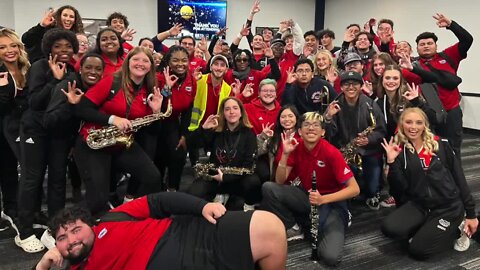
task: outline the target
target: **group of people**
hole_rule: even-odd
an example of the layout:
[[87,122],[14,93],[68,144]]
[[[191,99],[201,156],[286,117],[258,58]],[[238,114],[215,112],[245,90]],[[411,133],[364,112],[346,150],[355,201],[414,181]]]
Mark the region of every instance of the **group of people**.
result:
[[[460,163],[462,127],[457,68],[473,42],[472,36],[456,22],[441,14],[434,15],[437,25],[452,31],[460,41],[441,52],[437,51],[435,33],[423,32],[416,38],[418,59],[412,57],[412,46],[406,41],[393,41],[393,20],[367,21],[362,32],[358,24],[348,25],[341,48],[334,46],[335,33],[328,29],[304,32],[294,20],[280,21],[278,34],[266,27],[261,34],[253,35],[250,30],[254,17],[260,10],[260,2],[255,0],[243,29],[230,45],[221,39],[227,29],[221,29],[208,46],[205,39],[198,41],[189,36],[180,37],[177,45],[166,47],[162,41],[181,32],[183,25],[177,24],[151,38],[141,38],[137,47],[130,44],[134,34],[125,15],[115,12],[106,19],[108,27],[100,31],[92,48],[83,30],[80,13],[70,5],[48,11],[40,23],[21,36],[6,28],[0,30],[0,148],[6,158],[0,167],[3,217],[17,232],[15,244],[28,253],[43,251],[49,234],[56,242],[37,264],[36,269],[47,269],[68,260],[73,269],[187,268],[206,269],[284,269],[287,253],[287,241],[310,236],[316,257],[327,265],[336,265],[341,261],[346,231],[351,223],[349,199],[362,197],[369,209],[378,210],[381,206],[398,208],[384,219],[382,231],[385,235],[405,241],[412,256],[422,260],[449,249],[465,250],[478,225],[474,204]],[[67,175],[71,178],[74,197],[81,197],[81,184],[85,186],[85,198],[74,208],[65,209]],[[42,197],[46,197],[51,229],[39,240],[33,229],[46,220],[41,211]],[[184,192],[179,192],[187,156],[196,172],[194,182]],[[119,178],[128,178],[125,198],[113,199]],[[208,164],[198,163],[201,148],[209,153]],[[250,50],[237,48],[243,36],[248,38]],[[382,202],[379,192],[387,187],[389,195]],[[43,179],[48,174],[47,193],[43,192]],[[207,172],[196,171],[203,166],[210,166]],[[439,94],[428,95],[429,88]]]

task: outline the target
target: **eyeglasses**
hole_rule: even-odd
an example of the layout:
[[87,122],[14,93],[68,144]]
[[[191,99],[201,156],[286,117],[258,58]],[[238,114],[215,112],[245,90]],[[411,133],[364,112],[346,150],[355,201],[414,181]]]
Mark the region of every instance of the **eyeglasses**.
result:
[[276,90],[260,90],[260,92],[265,93],[276,93]]
[[310,69],[308,69],[304,70],[300,69],[296,71],[296,73],[303,74],[307,74],[313,71]]
[[354,67],[360,64],[362,62],[358,61],[354,61],[352,62],[351,62],[345,65],[346,68],[349,68]]
[[303,128],[312,128],[316,129],[321,128],[321,126],[320,122],[315,122],[311,123],[307,122],[303,122],[301,126]]
[[181,45],[184,46],[194,46],[194,43],[181,42]]
[[79,45],[86,46],[90,45],[89,44],[88,40],[87,42],[83,41],[79,41]]
[[249,62],[249,59],[247,58],[239,58],[235,59],[235,61],[240,63],[241,62]]

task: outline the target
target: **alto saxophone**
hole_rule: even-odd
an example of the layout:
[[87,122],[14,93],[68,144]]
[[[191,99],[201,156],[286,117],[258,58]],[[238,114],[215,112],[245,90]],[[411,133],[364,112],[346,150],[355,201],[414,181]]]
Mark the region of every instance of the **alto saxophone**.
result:
[[137,132],[141,127],[147,126],[156,121],[170,116],[172,112],[171,100],[169,98],[168,102],[167,109],[164,113],[162,112],[154,113],[141,118],[137,118],[131,121],[133,127],[124,132],[118,129],[116,126],[112,125],[105,127],[97,129],[90,129],[87,136],[86,141],[87,145],[92,149],[101,149],[107,147],[113,146],[118,144],[125,145],[126,149],[130,147],[134,140],[133,133]]
[[212,175],[216,175],[218,173],[218,169],[220,169],[224,174],[241,175],[250,175],[254,173],[255,167],[255,163],[254,161],[252,168],[234,167],[224,166],[215,166],[215,164],[211,163],[198,163],[195,165],[193,167],[195,174],[196,178],[203,178],[210,179]]
[[356,166],[359,172],[363,171],[362,170],[362,159],[358,152],[359,147],[356,142],[356,138],[360,137],[364,137],[368,136],[372,132],[373,132],[376,127],[376,122],[375,118],[373,114],[373,109],[371,105],[367,102],[367,106],[369,111],[370,122],[370,126],[369,126],[359,134],[359,136],[353,139],[345,146],[340,149],[340,153],[341,152],[347,164]]

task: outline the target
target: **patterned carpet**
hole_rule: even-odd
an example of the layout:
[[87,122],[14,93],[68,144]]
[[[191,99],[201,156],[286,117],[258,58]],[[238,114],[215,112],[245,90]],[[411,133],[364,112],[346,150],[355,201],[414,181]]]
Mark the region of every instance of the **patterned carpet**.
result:
[[[464,252],[451,251],[426,262],[421,262],[411,259],[406,253],[400,244],[384,237],[379,230],[382,219],[392,210],[383,208],[379,211],[372,211],[362,204],[356,203],[352,205],[353,223],[347,234],[343,260],[335,269],[384,269],[388,270],[405,269],[480,269],[480,245],[474,240],[468,251]],[[31,269],[43,254],[27,254],[16,247],[13,241],[14,233],[10,229],[0,233],[0,270],[13,269],[17,270],[24,269]],[[462,149],[462,160],[466,176],[478,208],[480,204],[480,136],[466,135]],[[307,270],[312,269],[330,269],[321,263],[313,263],[310,259],[310,244],[305,241],[290,242],[287,265],[287,269]],[[184,185],[188,185],[192,178],[188,176],[191,170],[186,170]]]

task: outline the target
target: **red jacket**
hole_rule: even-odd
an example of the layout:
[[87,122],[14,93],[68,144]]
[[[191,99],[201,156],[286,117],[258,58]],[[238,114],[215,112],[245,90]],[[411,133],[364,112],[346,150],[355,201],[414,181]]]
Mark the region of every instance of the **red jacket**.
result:
[[[273,110],[267,110],[258,98],[249,103],[244,105],[247,113],[248,118],[253,127],[253,130],[256,135],[260,134],[262,131],[262,125],[271,124],[271,123],[275,124],[277,117],[281,107],[279,103],[275,100],[275,106]],[[273,130],[274,126],[270,128]]]

